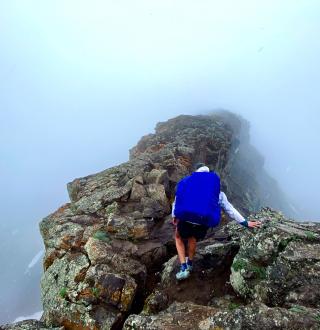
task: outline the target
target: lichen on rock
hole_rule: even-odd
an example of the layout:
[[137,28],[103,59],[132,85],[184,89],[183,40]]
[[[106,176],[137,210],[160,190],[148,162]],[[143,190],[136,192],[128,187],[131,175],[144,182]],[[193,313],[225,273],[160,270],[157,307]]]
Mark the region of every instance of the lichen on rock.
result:
[[306,225],[302,223],[298,223],[287,219],[277,212],[265,208],[264,210],[254,216],[263,221],[263,228],[252,232],[248,231],[244,232],[241,240],[239,252],[234,259],[231,269],[231,283],[236,291],[247,299],[254,299],[265,303],[271,306],[289,306],[296,303],[309,307],[320,308],[320,296],[319,292],[320,282],[320,244],[320,236],[317,232],[313,232],[312,241],[306,231]]

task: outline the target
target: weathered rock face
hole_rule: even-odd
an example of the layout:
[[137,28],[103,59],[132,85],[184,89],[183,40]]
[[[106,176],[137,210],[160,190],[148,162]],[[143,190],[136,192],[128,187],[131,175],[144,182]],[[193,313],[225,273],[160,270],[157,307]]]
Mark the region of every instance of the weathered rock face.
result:
[[312,329],[314,330],[319,329],[319,311],[317,310],[306,308],[287,309],[278,307],[270,308],[263,304],[256,303],[234,308],[233,310],[221,311],[200,322],[198,329],[205,330],[223,329],[242,330],[254,330],[258,329],[265,330],[289,329],[291,330]]
[[[280,213],[266,208],[251,217],[264,222],[261,229],[249,230],[230,223],[199,244],[199,248],[195,260],[195,268],[190,278],[180,283],[173,280],[178,267],[177,258],[173,257],[166,263],[161,275],[161,281],[146,300],[144,308],[140,315],[131,315],[124,324],[124,329],[146,329],[163,329],[163,324],[169,329],[233,329],[291,329],[320,329],[319,291],[320,287],[319,254],[320,224],[310,223],[299,223],[288,220]],[[217,238],[224,235],[225,240],[217,242]],[[187,313],[183,321],[183,312]],[[229,271],[231,266],[231,277]]]
[[[223,188],[234,205],[246,215],[259,209],[269,199],[264,196],[273,195],[282,206],[286,204],[278,188],[268,183],[272,181],[263,169],[263,158],[250,146],[246,122],[229,113],[222,113],[209,116],[181,116],[157,125],[155,134],[146,135],[130,152],[130,161],[93,175],[76,179],[67,185],[70,201],[41,221],[40,228],[46,249],[44,260],[44,273],[41,283],[44,314],[41,321],[45,327],[63,327],[67,329],[119,329],[129,314],[141,312],[144,306],[144,314],[130,317],[125,326],[129,328],[131,320],[138,318],[147,325],[151,316],[156,330],[161,319],[170,313],[177,313],[172,322],[168,320],[168,329],[182,326],[188,329],[196,329],[202,321],[218,312],[224,306],[258,299],[266,304],[284,307],[301,300],[306,308],[317,307],[318,294],[314,292],[308,297],[300,284],[289,277],[298,277],[298,263],[304,258],[309,260],[305,269],[310,272],[304,283],[312,283],[311,290],[319,289],[317,275],[318,255],[308,250],[317,248],[317,243],[308,239],[308,244],[289,241],[283,251],[259,253],[266,269],[266,278],[257,278],[254,272],[251,276],[235,266],[240,257],[253,264],[252,255],[247,250],[255,244],[254,235],[238,227],[226,226],[212,233],[199,245],[193,278],[177,287],[174,278],[177,263],[173,256],[175,252],[170,214],[176,183],[184,176],[190,173],[195,162],[204,162],[220,174]],[[280,290],[277,298],[263,288],[263,281],[268,280],[272,288],[278,288],[277,274],[283,272],[292,285],[286,290]],[[268,247],[269,235],[281,229],[266,224],[260,236],[261,244]],[[289,238],[291,233],[271,238],[271,248],[275,247],[277,238]],[[242,297],[237,297],[229,282],[230,269],[233,261],[232,286]],[[276,254],[277,266],[273,268],[271,260]],[[192,292],[194,279],[199,294]],[[191,318],[182,318],[189,309]],[[167,261],[164,271],[160,274],[163,264]],[[189,299],[193,305],[182,304]],[[319,229],[304,229],[313,233]],[[239,257],[233,260],[240,247]],[[167,307],[176,301],[182,303]],[[260,187],[259,182],[264,182],[264,188]],[[276,220],[277,216],[273,214],[272,219]]]
[[142,330],[146,329],[155,330],[169,329],[176,330],[180,329],[215,330],[254,330],[258,329],[265,330],[280,330],[284,329],[295,330],[315,330],[319,329],[319,311],[314,309],[307,308],[293,309],[290,310],[282,308],[269,308],[265,305],[261,304],[251,304],[244,306],[234,307],[222,310],[212,307],[197,305],[190,303],[174,303],[165,310],[155,315],[131,315],[126,321],[124,325],[124,329],[129,330]]
[[36,320],[28,320],[24,321],[21,321],[11,325],[5,325],[0,327],[1,330],[46,330],[64,330],[64,327],[53,327],[55,328],[49,327],[51,328],[46,327],[43,323]]
[[150,315],[146,316],[142,315],[133,315],[128,318],[124,325],[124,329],[129,330],[138,329],[136,330],[149,329],[153,330],[168,329],[199,329],[199,324],[210,316],[216,313],[216,309],[212,307],[198,305],[190,303],[172,303],[169,308],[162,312],[156,315]]
[[256,233],[245,231],[241,237],[240,250],[233,261],[231,278],[231,282],[235,290],[243,297],[260,301],[272,306],[284,306],[289,307],[295,304],[303,305],[309,307],[320,308],[320,240],[319,225],[307,223],[298,223],[285,219],[281,214],[265,209],[257,216],[264,221],[264,228]]

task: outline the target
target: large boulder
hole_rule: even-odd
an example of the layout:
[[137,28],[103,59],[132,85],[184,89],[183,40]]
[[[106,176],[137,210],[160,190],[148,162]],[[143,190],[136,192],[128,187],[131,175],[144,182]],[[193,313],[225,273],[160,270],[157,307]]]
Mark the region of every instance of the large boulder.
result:
[[222,310],[199,323],[199,327],[193,329],[206,330],[216,330],[220,329],[229,330],[254,330],[258,329],[263,330],[281,330],[285,329],[292,330],[314,330],[319,329],[320,325],[319,310],[312,309],[299,306],[288,309],[278,307],[270,308],[261,303],[257,303],[244,306],[237,306],[233,305],[226,310]]
[[190,303],[174,303],[166,309],[154,315],[131,315],[125,322],[123,329],[128,330],[145,330],[143,329],[158,330],[166,329],[175,330],[254,330],[258,329],[265,330],[281,330],[285,329],[292,330],[317,330],[320,326],[320,318],[319,310],[297,306],[288,310],[288,309],[276,307],[270,308],[263,304],[251,304],[247,306],[238,306],[232,303],[228,308],[222,309]]
[[[62,325],[68,328],[86,326],[94,329],[110,327],[120,319],[121,315],[116,310],[112,311],[104,308],[93,302],[99,299],[100,291],[100,287],[94,282],[87,281],[88,274],[90,267],[90,262],[86,255],[81,253],[75,254],[68,253],[61,258],[56,259],[53,263],[47,270],[41,287],[44,312],[42,320],[46,325],[51,326]],[[113,287],[108,284],[102,287],[110,293],[106,297],[110,303],[116,304],[120,303],[118,299],[112,299],[112,293],[118,298],[124,286],[124,279],[121,286],[114,283]],[[108,278],[108,270],[103,270],[97,277],[98,281],[103,283],[103,275]],[[96,318],[96,314],[97,308],[104,309],[105,316],[100,319]]]
[[199,329],[199,324],[217,311],[215,308],[211,307],[198,305],[191,303],[174,303],[165,310],[156,315],[131,315],[126,321],[124,325],[123,329],[128,330],[146,330],[144,329],[157,330],[168,329],[172,330],[177,329]]
[[248,300],[255,300],[263,302],[271,306],[284,306],[289,307],[295,304],[299,304],[308,307],[320,308],[320,224],[313,223],[298,223],[287,219],[280,213],[266,208],[254,216],[263,222],[263,228],[254,231],[244,230],[241,236],[240,249],[233,262],[231,269],[231,283],[234,289],[242,296]]

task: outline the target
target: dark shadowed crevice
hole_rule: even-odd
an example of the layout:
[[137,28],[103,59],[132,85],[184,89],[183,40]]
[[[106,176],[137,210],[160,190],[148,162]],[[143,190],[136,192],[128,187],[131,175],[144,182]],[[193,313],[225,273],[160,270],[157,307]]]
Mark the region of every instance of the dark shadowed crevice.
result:
[[174,282],[163,290],[168,295],[170,303],[175,301],[182,302],[189,301],[201,305],[211,305],[212,300],[216,298],[220,298],[227,295],[231,297],[234,300],[238,301],[239,299],[230,284],[231,267],[233,260],[240,247],[236,246],[230,250],[230,252],[219,260],[219,256],[214,255],[210,256],[197,256],[195,259],[194,270],[190,278],[180,283]]
[[124,323],[128,317],[132,314],[139,314],[142,312],[145,302],[147,298],[153,291],[157,285],[160,281],[160,274],[163,268],[163,265],[172,257],[176,254],[175,246],[172,241],[166,244],[166,255],[160,263],[156,263],[148,267],[147,268],[147,273],[146,280],[144,286],[139,287],[129,312],[125,314],[123,318],[113,325],[112,330],[118,330],[122,329]]

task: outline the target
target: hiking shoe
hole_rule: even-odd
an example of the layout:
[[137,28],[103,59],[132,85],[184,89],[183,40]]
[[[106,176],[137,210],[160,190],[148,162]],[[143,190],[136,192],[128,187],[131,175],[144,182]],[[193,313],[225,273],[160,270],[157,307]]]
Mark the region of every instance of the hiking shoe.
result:
[[193,266],[188,264],[187,265],[187,270],[191,273],[193,270]]
[[187,279],[190,275],[190,273],[188,269],[184,269],[186,270],[180,270],[176,275],[176,279],[178,280],[182,280]]
[[191,264],[190,266],[189,262],[189,258],[187,256],[186,260],[187,270],[191,273],[193,269],[193,265]]

